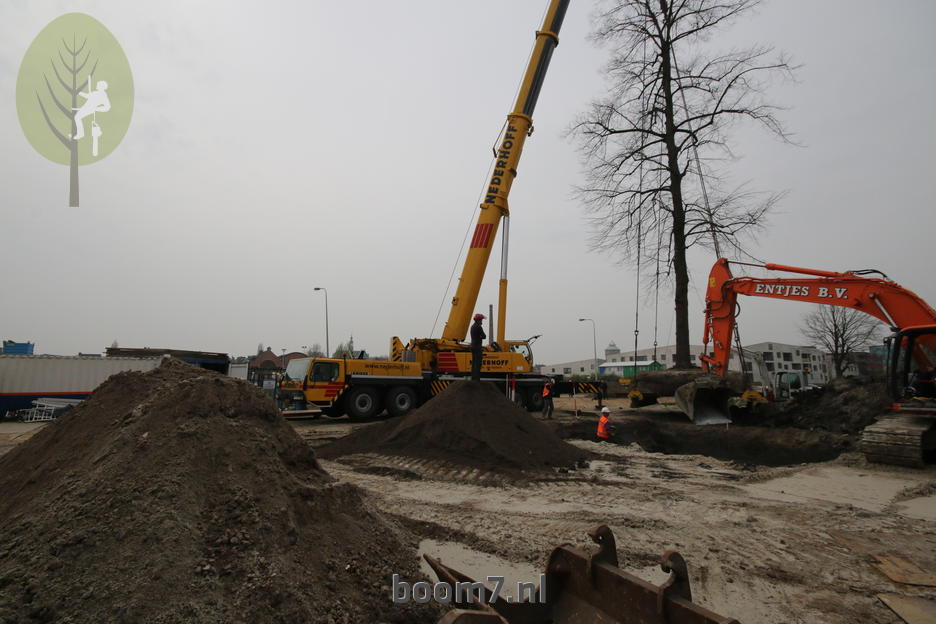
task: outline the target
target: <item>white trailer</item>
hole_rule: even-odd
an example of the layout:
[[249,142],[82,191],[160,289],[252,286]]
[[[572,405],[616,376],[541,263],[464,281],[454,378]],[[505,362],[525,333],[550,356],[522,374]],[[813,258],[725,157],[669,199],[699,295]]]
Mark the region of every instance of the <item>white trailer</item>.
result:
[[84,399],[111,375],[126,371],[148,371],[157,367],[162,358],[60,356],[48,355],[0,355],[0,416],[21,409],[30,408],[35,400],[47,398],[60,399]]

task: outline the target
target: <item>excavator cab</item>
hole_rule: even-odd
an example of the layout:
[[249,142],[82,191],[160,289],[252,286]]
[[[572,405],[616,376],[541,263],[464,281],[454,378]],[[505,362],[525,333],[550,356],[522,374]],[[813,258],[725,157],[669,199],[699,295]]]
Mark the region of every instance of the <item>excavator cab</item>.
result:
[[936,332],[936,326],[916,326],[896,333],[887,340],[888,352],[887,372],[888,388],[891,399],[898,403],[913,401],[928,401],[936,404]]

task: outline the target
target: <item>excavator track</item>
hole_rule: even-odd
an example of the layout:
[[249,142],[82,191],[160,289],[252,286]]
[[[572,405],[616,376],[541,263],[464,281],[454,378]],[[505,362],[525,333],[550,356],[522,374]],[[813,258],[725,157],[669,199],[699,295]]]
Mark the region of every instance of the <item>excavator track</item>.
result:
[[[870,462],[915,467],[923,467],[936,451],[936,416],[929,414],[924,415],[904,412],[884,416],[879,421],[863,430],[859,446],[860,450]],[[932,410],[920,410],[927,413]]]

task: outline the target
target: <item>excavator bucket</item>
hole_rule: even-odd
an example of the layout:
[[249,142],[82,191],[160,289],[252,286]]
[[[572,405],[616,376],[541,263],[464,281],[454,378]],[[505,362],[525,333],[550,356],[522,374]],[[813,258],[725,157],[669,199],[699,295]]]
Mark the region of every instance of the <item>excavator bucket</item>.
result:
[[724,378],[716,376],[704,376],[677,388],[675,395],[676,404],[689,418],[692,422],[698,425],[728,424],[732,422],[730,417],[729,400],[738,393]]
[[[661,568],[671,576],[659,587],[619,569],[614,536],[607,526],[602,525],[592,529],[588,534],[599,547],[598,552],[587,552],[567,544],[558,546],[551,554],[541,586],[523,602],[514,602],[495,595],[484,585],[428,556],[423,555],[441,580],[455,588],[456,608],[443,616],[437,624],[739,624],[737,620],[718,615],[692,602],[687,566],[685,561],[676,551],[669,551],[662,556]],[[458,583],[473,583],[476,588],[475,599],[458,601]]]

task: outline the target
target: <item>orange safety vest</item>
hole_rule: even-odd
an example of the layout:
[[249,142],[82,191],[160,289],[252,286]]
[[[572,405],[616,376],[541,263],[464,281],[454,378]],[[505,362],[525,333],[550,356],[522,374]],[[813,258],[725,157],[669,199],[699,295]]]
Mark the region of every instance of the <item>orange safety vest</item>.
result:
[[601,438],[606,439],[611,438],[607,428],[609,421],[608,417],[602,414],[598,422],[597,434],[596,435]]
[[545,384],[543,390],[542,395],[545,399],[551,395],[551,389],[552,389],[551,385],[547,384]]

